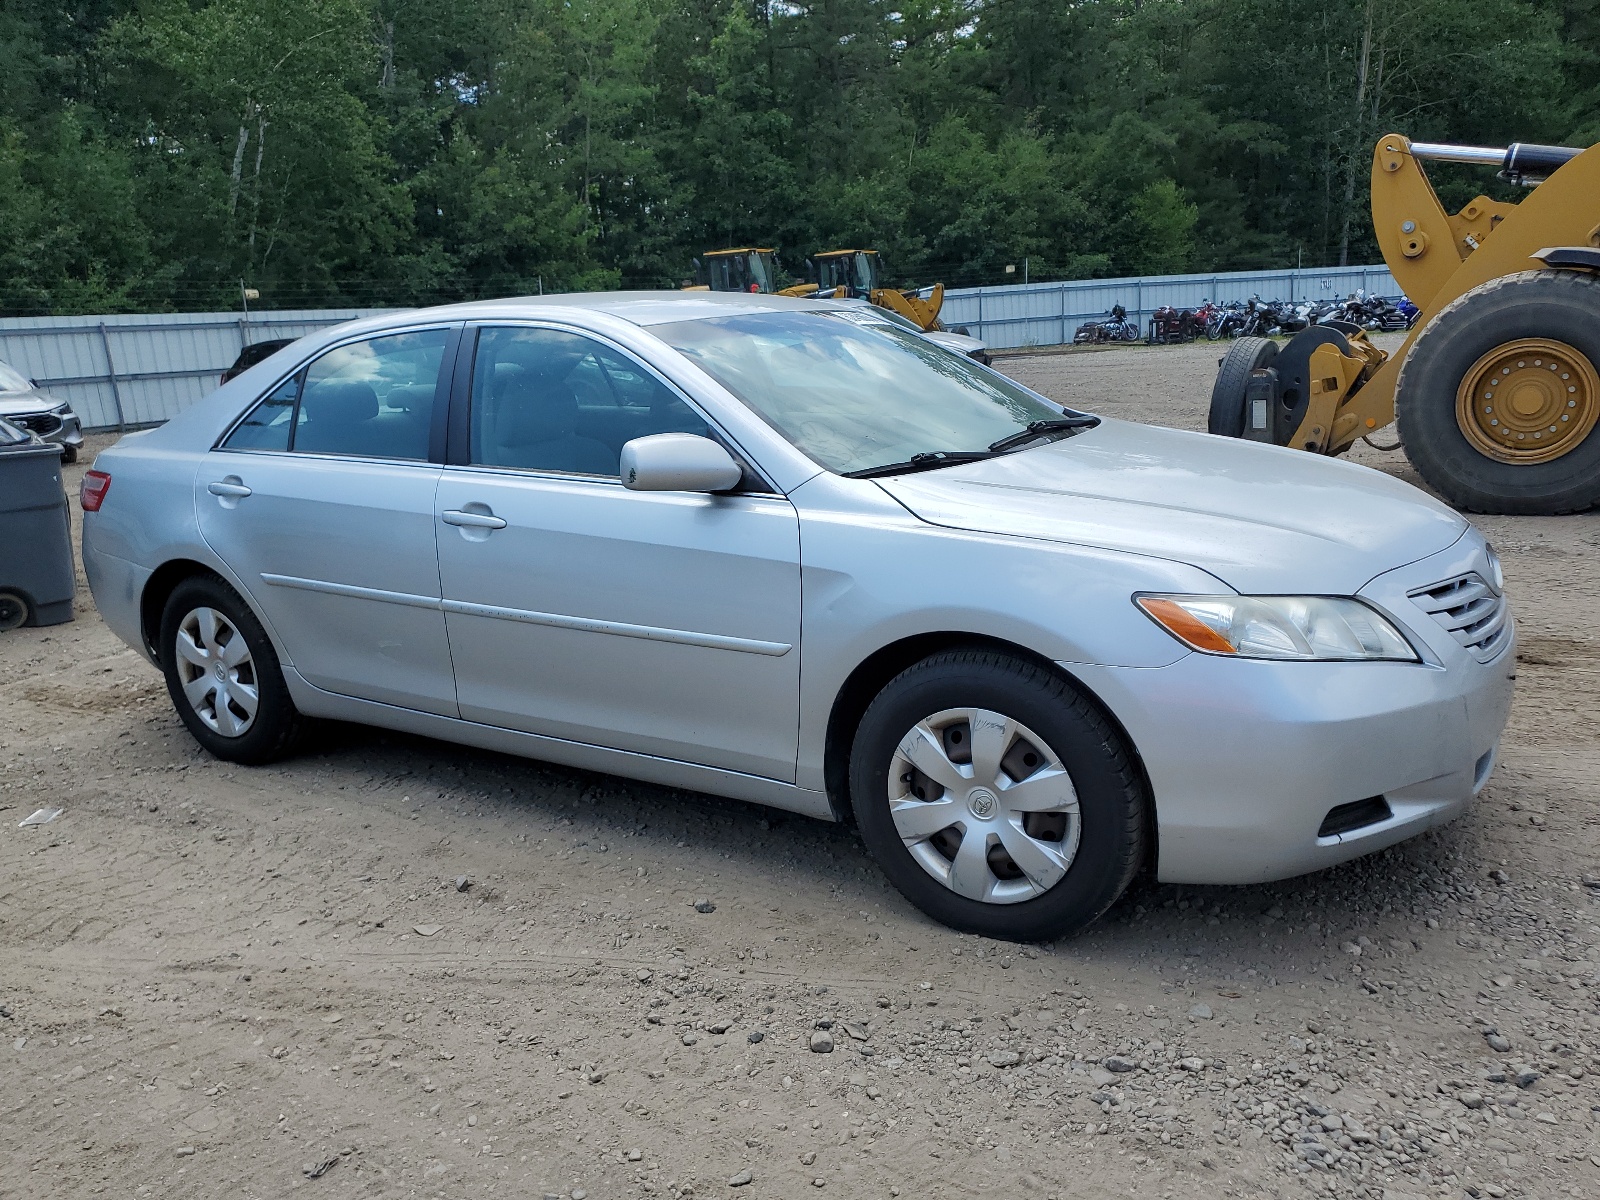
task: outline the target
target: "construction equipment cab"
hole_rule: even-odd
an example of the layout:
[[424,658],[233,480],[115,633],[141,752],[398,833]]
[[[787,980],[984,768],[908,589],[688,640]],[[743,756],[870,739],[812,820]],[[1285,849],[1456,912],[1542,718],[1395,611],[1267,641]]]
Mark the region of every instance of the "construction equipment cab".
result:
[[817,285],[814,296],[820,299],[862,299],[913,321],[925,331],[943,329],[939,319],[944,291],[942,283],[925,289],[900,291],[882,284],[882,261],[878,250],[830,250],[814,255],[810,261]]
[[694,260],[695,280],[683,290],[707,290],[724,292],[775,293],[778,270],[775,251],[769,248],[747,248],[740,248],[705,252],[703,264],[699,259]]
[[[1600,152],[1600,146],[1585,149],[1523,144],[1503,149],[1422,143],[1391,133],[1378,141],[1372,165],[1372,212],[1377,239],[1391,273],[1420,314],[1401,346],[1391,354],[1375,346],[1358,326],[1337,320],[1312,326],[1280,345],[1265,338],[1241,338],[1224,359],[1213,391],[1209,431],[1334,455],[1396,420],[1406,453],[1426,483],[1459,508],[1487,513],[1554,514],[1583,511],[1600,504]],[[1519,204],[1477,196],[1454,215],[1444,210],[1424,169],[1425,161],[1498,166],[1502,178],[1533,189]]]

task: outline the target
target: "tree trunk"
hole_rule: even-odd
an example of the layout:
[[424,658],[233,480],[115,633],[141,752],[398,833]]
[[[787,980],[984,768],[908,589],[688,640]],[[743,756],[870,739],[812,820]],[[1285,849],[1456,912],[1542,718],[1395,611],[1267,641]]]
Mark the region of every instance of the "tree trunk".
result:
[[230,178],[230,216],[235,214],[242,180],[242,173],[244,157],[249,138],[249,131],[247,125],[241,123],[232,163]]
[[1351,150],[1348,156],[1340,243],[1339,266],[1349,266],[1349,252],[1357,176],[1364,161],[1362,150],[1367,140],[1365,136],[1368,82],[1372,47],[1375,0],[1367,0],[1363,35],[1357,70],[1357,87],[1354,108],[1354,124],[1351,134]]
[[382,39],[380,45],[381,72],[380,79],[380,88],[384,90],[392,90],[395,84],[394,61],[394,20],[384,22]]

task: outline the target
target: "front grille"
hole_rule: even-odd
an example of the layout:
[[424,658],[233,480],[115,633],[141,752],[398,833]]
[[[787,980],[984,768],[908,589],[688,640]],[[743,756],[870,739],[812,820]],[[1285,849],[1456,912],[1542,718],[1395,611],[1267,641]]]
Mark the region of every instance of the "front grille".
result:
[[1504,596],[1496,594],[1479,574],[1471,572],[1410,593],[1411,599],[1436,620],[1481,661],[1486,662],[1495,657],[1504,646],[1509,630]]
[[11,423],[27,429],[41,436],[48,436],[58,431],[62,425],[60,417],[53,413],[46,412],[5,418]]

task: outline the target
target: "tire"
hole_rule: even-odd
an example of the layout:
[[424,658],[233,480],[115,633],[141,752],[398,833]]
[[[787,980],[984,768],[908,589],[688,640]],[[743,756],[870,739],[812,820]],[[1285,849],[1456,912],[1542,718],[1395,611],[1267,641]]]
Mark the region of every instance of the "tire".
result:
[[292,753],[305,733],[306,721],[296,709],[286,687],[275,651],[258,619],[234,589],[213,575],[187,578],[174,589],[163,610],[159,649],[170,698],[188,730],[209,753],[224,760],[253,766],[276,761]]
[[[1425,481],[1455,506],[1472,512],[1525,515],[1552,515],[1581,512],[1600,504],[1600,425],[1595,425],[1600,393],[1600,276],[1575,271],[1537,270],[1505,276],[1476,287],[1451,303],[1422,329],[1402,365],[1396,387],[1397,422],[1406,453]],[[1458,403],[1458,390],[1472,377],[1479,376],[1497,353],[1507,353],[1512,368],[1541,358],[1537,343],[1554,344],[1563,366],[1551,376],[1552,414],[1569,415],[1560,400],[1566,391],[1575,391],[1570,415],[1579,421],[1568,431],[1559,428],[1556,441],[1573,443],[1560,456],[1539,461],[1520,456],[1540,453],[1532,439],[1497,448],[1480,421],[1493,419],[1493,386]],[[1532,390],[1543,388],[1546,376],[1540,371]],[[1509,462],[1492,456],[1490,448],[1513,459]],[[1532,347],[1522,352],[1514,347],[1520,341]],[[1505,409],[1509,426],[1517,419]],[[1548,433],[1540,420],[1539,437]]]
[[[1095,708],[1066,680],[1038,666],[993,651],[969,650],[936,654],[910,667],[886,685],[864,714],[851,747],[850,790],[856,820],[867,848],[896,888],[927,916],[956,929],[999,939],[1034,941],[1075,935],[1103,914],[1123,892],[1142,864],[1147,840],[1145,790],[1128,748]],[[980,714],[1003,717],[988,754],[968,754],[966,775],[955,765],[963,730],[986,729]],[[1016,816],[1007,798],[1030,779],[1038,785],[1016,803],[1049,802],[1056,810]],[[908,764],[907,745],[934,774],[922,775]],[[964,796],[941,789],[935,774],[962,788],[977,781]],[[1023,778],[982,768],[996,759]],[[912,794],[918,788],[939,788],[927,801]],[[944,819],[947,810],[952,823],[942,829],[924,828]],[[1022,874],[1012,850],[1032,869]],[[984,787],[992,773],[998,786]]]
[[1268,339],[1255,337],[1240,337],[1230,348],[1221,363],[1211,398],[1207,430],[1210,434],[1239,438],[1245,437],[1246,386],[1254,370],[1270,366],[1280,353],[1278,344]]
[[63,465],[69,465],[74,464],[78,461],[79,453],[79,448],[71,446],[63,446],[61,453],[61,461]]
[[1206,323],[1205,332],[1207,339],[1214,342],[1220,340],[1223,335],[1223,320],[1220,318],[1213,318]]
[[32,614],[26,598],[15,591],[5,590],[0,592],[0,632],[8,632],[26,625]]

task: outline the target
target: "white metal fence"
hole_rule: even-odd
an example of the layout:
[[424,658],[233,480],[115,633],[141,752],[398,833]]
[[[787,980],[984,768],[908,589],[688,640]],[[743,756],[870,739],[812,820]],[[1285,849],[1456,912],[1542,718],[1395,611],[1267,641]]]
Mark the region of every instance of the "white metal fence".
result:
[[[132,428],[163,422],[209,393],[246,343],[298,336],[382,309],[266,312],[249,316],[225,313],[0,318],[0,359],[72,404],[88,429]],[[964,326],[998,350],[1069,343],[1076,327],[1121,303],[1143,331],[1157,306],[1196,307],[1206,298],[1223,301],[1259,293],[1263,298],[1298,300],[1342,297],[1359,289],[1386,296],[1400,293],[1386,267],[1370,266],[1078,281],[951,290],[946,296],[943,318],[948,326]]]
[[1154,310],[1168,304],[1180,309],[1197,307],[1207,299],[1219,301],[1243,300],[1255,293],[1268,300],[1279,299],[1295,301],[1342,298],[1360,289],[1376,295],[1399,296],[1400,290],[1385,265],[1090,280],[963,289],[947,291],[941,318],[948,327],[962,326],[997,350],[1069,343],[1078,325],[1104,316],[1119,303],[1145,333]]
[[17,318],[0,319],[0,359],[74,406],[87,429],[130,428],[162,423],[209,393],[245,344],[277,338],[291,338],[381,310],[307,310],[252,314],[247,320],[239,314],[218,313]]

